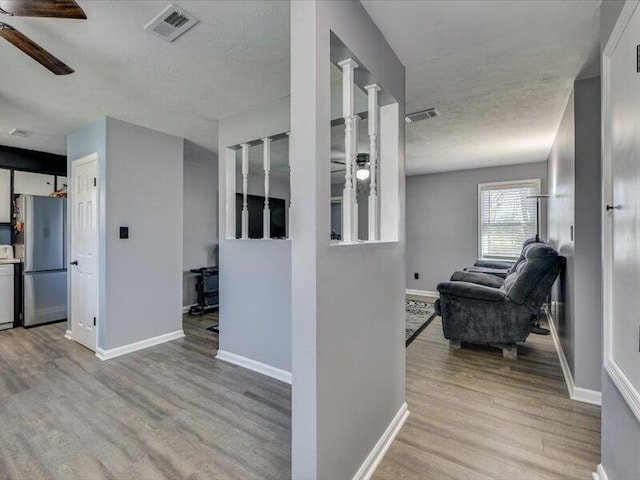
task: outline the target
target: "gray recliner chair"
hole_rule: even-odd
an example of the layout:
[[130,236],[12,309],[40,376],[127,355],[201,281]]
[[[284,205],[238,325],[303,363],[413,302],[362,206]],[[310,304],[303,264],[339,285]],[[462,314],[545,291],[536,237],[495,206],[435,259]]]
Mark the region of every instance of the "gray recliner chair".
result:
[[531,330],[531,323],[537,316],[552,286],[564,265],[564,259],[552,248],[545,244],[532,244],[524,253],[525,258],[507,277],[499,287],[495,287],[466,281],[453,281],[440,283],[437,287],[441,297],[435,303],[436,313],[442,317],[443,332],[453,348],[459,348],[462,342],[491,345],[502,348],[504,356],[511,359],[517,359],[517,342],[524,342]]
[[480,259],[475,262],[473,266],[464,268],[463,271],[468,272],[488,274],[497,276],[504,279],[509,273],[515,269],[520,262],[524,260],[524,253],[526,248],[530,245],[537,243],[544,243],[532,237],[523,242],[521,254],[515,262],[494,260],[482,260]]
[[499,263],[493,263],[490,261],[477,261],[474,267],[468,267],[461,271],[457,271],[453,273],[450,279],[452,281],[463,281],[497,288],[501,287],[505,279],[509,274],[518,269],[521,263],[525,260],[525,256],[527,252],[533,245],[544,244],[544,242],[539,242],[534,238],[530,238],[523,243],[523,247],[520,255],[516,261],[506,270],[496,270],[495,268],[479,267],[476,265],[498,265]]

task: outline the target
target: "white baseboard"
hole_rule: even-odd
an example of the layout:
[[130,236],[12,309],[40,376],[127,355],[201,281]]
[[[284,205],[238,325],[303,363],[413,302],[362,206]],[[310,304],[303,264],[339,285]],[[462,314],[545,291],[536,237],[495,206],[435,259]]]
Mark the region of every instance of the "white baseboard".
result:
[[424,296],[431,297],[439,297],[439,293],[437,292],[424,290],[410,289],[406,289],[405,293],[408,295]]
[[291,385],[292,383],[292,373],[255,360],[223,350],[218,350],[216,357],[216,359],[224,361],[256,372],[262,374]]
[[597,471],[592,473],[593,480],[608,480],[608,477],[602,465],[603,464],[598,464],[597,469]]
[[190,308],[197,304],[193,304],[191,305],[187,305],[182,307],[182,313],[185,314],[189,312]]
[[574,386],[573,393],[574,394],[570,394],[570,398],[573,400],[600,406],[602,405],[602,393],[598,391],[583,388]]
[[64,335],[64,339],[65,338],[69,340],[73,340],[73,338],[71,330],[67,329]]
[[165,334],[143,340],[119,347],[105,350],[106,349],[96,348],[96,356],[101,360],[107,360],[140,350],[176,339],[184,337],[184,331],[181,329]]
[[407,404],[403,403],[391,422],[388,426],[354,476],[352,480],[369,480],[372,476],[378,466],[409,415]]
[[573,400],[591,404],[601,406],[602,402],[602,396],[601,392],[580,387],[576,387],[574,381],[568,362],[562,348],[553,317],[547,307],[546,314],[554,344],[556,349],[569,395],[569,397]]

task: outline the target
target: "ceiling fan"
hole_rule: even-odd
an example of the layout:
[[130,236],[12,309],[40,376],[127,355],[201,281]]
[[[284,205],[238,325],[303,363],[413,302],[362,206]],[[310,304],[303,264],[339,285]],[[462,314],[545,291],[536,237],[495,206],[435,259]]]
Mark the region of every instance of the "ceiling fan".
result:
[[[11,16],[40,17],[78,19],[87,19],[86,14],[74,0],[0,0],[0,14]],[[57,75],[66,75],[74,72],[74,70],[10,25],[0,22],[0,36],[52,72]]]

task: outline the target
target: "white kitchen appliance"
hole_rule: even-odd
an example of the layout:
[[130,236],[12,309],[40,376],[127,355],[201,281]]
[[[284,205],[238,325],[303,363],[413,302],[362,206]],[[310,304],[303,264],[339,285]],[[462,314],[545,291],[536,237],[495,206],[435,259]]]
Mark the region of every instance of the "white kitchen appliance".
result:
[[[0,330],[13,328],[14,316],[14,264],[0,264]],[[11,245],[0,245],[0,260],[9,260],[13,259],[13,249]]]
[[0,245],[0,260],[9,260],[14,258],[13,248],[12,245]]

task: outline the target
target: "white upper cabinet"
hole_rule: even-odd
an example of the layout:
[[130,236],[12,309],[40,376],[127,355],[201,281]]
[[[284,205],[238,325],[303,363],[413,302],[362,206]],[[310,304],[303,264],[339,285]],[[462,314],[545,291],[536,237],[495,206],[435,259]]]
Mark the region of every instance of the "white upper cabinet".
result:
[[11,174],[10,170],[4,169],[0,169],[0,223],[9,223],[11,219],[11,200],[10,196]]
[[55,178],[53,175],[48,175],[44,174],[18,171],[15,171],[14,176],[14,194],[38,195],[47,196],[54,192]]
[[68,180],[66,176],[57,176],[56,178],[57,186],[57,190],[61,190],[63,187],[67,187],[68,185]]

